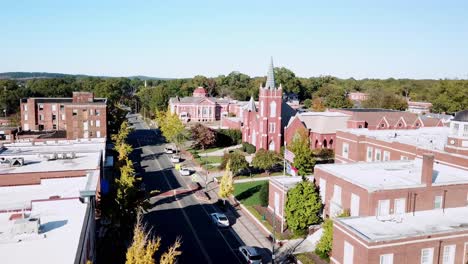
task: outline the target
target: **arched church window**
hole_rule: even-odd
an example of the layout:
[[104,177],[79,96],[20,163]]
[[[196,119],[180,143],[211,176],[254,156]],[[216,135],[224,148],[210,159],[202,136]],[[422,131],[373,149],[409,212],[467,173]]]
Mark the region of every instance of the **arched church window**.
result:
[[276,117],[276,102],[274,101],[270,103],[270,117]]

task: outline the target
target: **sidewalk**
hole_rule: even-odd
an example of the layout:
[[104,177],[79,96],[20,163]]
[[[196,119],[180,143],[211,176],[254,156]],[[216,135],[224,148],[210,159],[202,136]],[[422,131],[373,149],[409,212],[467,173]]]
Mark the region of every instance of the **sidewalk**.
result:
[[242,145],[241,144],[237,145],[228,147],[222,149],[207,153],[203,153],[199,156],[223,156],[225,152],[228,152],[232,150],[242,148]]

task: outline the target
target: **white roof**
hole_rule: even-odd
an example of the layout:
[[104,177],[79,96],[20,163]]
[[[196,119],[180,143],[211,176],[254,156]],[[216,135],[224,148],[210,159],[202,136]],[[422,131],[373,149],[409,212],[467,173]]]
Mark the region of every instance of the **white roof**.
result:
[[[102,158],[101,153],[104,154],[105,148],[105,142],[98,141],[94,142],[58,141],[58,143],[52,142],[45,144],[18,143],[5,145],[5,149],[0,149],[0,157],[10,158],[15,157],[20,157],[24,158],[25,165],[18,167],[0,167],[0,174],[22,173],[35,172],[69,171],[74,170],[92,170],[98,167]],[[55,153],[70,153],[72,152],[76,153],[76,157],[72,159],[60,159],[47,161],[46,157],[47,155]]]
[[[366,189],[370,192],[374,191],[392,189],[401,189],[426,186],[421,183],[422,159],[415,160],[376,162],[362,162],[334,164],[324,164],[316,165],[316,167],[346,181]],[[433,182],[433,186],[441,185],[462,184],[468,184],[468,171],[461,169],[441,164],[434,163]]]
[[[274,183],[278,184],[284,188],[289,189],[293,187],[302,181],[302,177],[298,176],[283,176],[279,177],[271,177],[270,181],[274,182]],[[313,177],[307,177],[309,180],[313,181]]]
[[[347,129],[347,122],[350,116],[339,112],[304,112],[302,113],[297,113],[296,116],[305,124],[306,128],[313,132],[324,134],[332,134],[336,133],[336,130],[341,129]],[[293,119],[291,118],[289,123],[291,123]]]
[[458,208],[449,208],[445,209],[445,213],[440,209],[424,211],[417,211],[414,216],[410,213],[394,216],[384,219],[380,219],[376,216],[364,217],[336,218],[335,220],[345,225],[350,230],[360,237],[371,242],[386,241],[411,237],[424,236],[441,233],[461,231],[468,231],[468,207],[460,207]]
[[443,150],[448,138],[449,131],[449,127],[424,127],[417,129],[385,130],[354,129],[342,129],[342,131],[350,133],[357,135],[362,135],[379,140],[390,142],[397,142],[401,143],[415,146],[427,149]]
[[18,242],[18,237],[9,235],[13,221],[8,221],[11,214],[5,213],[0,214],[0,255],[2,264],[35,263],[48,263],[53,264],[74,263],[80,241],[80,236],[87,209],[87,204],[82,203],[78,199],[60,200],[33,203],[33,208],[31,214],[32,217],[40,217],[42,233],[39,235],[21,235],[22,241]]
[[[78,197],[80,196],[80,190],[87,190],[88,179],[92,179],[90,176],[64,178],[48,179],[42,179],[40,184],[15,186],[0,187],[0,210],[30,209],[31,205],[31,201],[35,200],[48,199],[52,196],[60,196],[61,198]],[[94,186],[94,192],[96,189]]]

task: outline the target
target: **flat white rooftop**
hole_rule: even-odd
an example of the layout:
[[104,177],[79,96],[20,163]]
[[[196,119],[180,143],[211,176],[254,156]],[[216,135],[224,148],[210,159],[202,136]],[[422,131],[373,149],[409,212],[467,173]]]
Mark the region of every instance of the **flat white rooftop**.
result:
[[10,214],[4,213],[0,215],[0,248],[1,264],[7,264],[30,263],[46,263],[55,264],[74,263],[77,252],[79,246],[80,236],[85,219],[87,208],[87,204],[82,203],[76,198],[71,200],[59,200],[43,202],[35,202],[31,212],[31,216],[36,217],[40,217],[42,232],[38,235],[28,235],[14,236],[10,233],[13,222],[9,220]]
[[401,143],[415,146],[420,147],[425,149],[444,150],[444,146],[447,142],[447,140],[449,133],[449,127],[423,127],[418,129],[390,130],[381,130],[357,129],[344,129],[340,130],[357,135],[362,135],[379,140],[390,142],[397,142]]
[[[398,189],[421,187],[426,185],[421,183],[422,163],[420,158],[415,160],[376,162],[364,162],[333,164],[320,164],[315,167],[327,172],[346,181],[366,189],[370,192],[379,190]],[[441,185],[462,184],[468,184],[468,171],[461,169],[441,164],[434,163],[433,172],[433,186]]]
[[89,178],[88,176],[81,177],[64,178],[48,179],[42,179],[40,184],[15,186],[0,187],[0,211],[9,210],[31,209],[31,201],[35,200],[48,199],[52,196],[58,196],[62,198],[76,197],[80,197],[80,191],[87,189],[87,185]]
[[451,208],[445,209],[445,214],[441,209],[425,211],[417,211],[414,216],[410,213],[397,216],[393,218],[381,219],[379,220],[376,216],[364,217],[338,218],[334,220],[340,223],[359,236],[370,242],[388,241],[405,238],[461,231],[468,231],[468,207],[461,207],[457,208]]
[[[289,189],[293,187],[302,181],[302,177],[298,176],[282,176],[278,177],[271,177],[271,181],[283,187],[284,188]],[[313,181],[313,177],[306,177],[311,181]]]

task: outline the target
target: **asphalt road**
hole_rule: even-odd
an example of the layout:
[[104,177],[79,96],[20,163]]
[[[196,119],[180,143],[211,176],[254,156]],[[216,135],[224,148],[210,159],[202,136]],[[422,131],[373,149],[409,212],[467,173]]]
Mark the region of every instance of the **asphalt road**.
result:
[[[215,206],[198,201],[192,193],[180,195],[177,199],[173,197],[155,198],[150,199],[154,207],[146,213],[144,218],[156,235],[161,237],[162,243],[157,258],[180,236],[182,243],[181,249],[183,253],[179,258],[178,263],[244,263],[238,251],[238,247],[245,244],[231,228],[220,229],[212,223],[209,214],[218,210]],[[181,176],[173,169],[173,165],[169,160],[169,156],[163,153],[164,144],[158,130],[147,129],[145,124],[134,116],[129,118],[131,124],[135,127],[135,131],[130,135],[129,140],[135,149],[131,158],[136,161],[135,167],[138,174],[142,177],[147,191],[154,190],[164,192],[176,189],[185,189],[192,179],[186,176]]]

